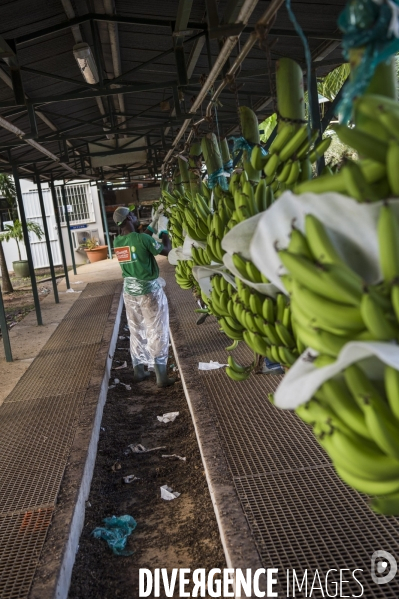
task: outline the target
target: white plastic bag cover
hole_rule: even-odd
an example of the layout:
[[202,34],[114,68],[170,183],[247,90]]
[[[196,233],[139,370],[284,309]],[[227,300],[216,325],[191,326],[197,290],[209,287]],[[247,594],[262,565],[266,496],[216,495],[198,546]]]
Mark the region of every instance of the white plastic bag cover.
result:
[[163,231],[167,231],[168,229],[169,219],[163,214],[162,213],[159,217],[157,224],[157,232]]
[[130,332],[130,349],[133,366],[140,364],[146,364],[153,367],[154,363],[167,365],[169,342],[169,315],[167,299],[162,287],[158,284],[154,290],[144,295],[131,295],[124,292],[124,299],[128,324]]
[[[297,196],[287,190],[266,212],[262,213],[251,240],[249,248],[250,258],[262,273],[273,283],[283,291],[285,290],[279,276],[285,272],[276,250],[288,247],[292,224],[303,232],[305,214],[312,213],[324,224],[332,242],[347,264],[369,284],[377,283],[382,277],[379,261],[377,226],[380,209],[384,202],[364,204],[337,193],[316,194],[308,193]],[[399,217],[399,200],[390,200],[390,205]],[[238,229],[241,225],[237,225],[234,230]]]
[[192,258],[192,253],[191,249],[193,245],[196,247],[201,247],[199,248],[205,249],[206,245],[207,244],[203,242],[199,242],[194,240],[187,235],[184,239],[183,248],[183,256],[187,256],[186,260],[191,260]]
[[348,366],[353,363],[362,361],[361,364],[370,379],[381,379],[383,363],[399,370],[399,348],[396,344],[379,342],[350,342],[343,347],[337,359],[333,364],[320,368],[314,366],[309,356],[318,354],[310,350],[305,351],[284,376],[274,395],[275,405],[280,408],[287,409],[294,409],[298,406],[308,401],[322,384],[342,371]]
[[199,284],[202,291],[209,297],[212,290],[212,286],[210,277],[215,274],[220,274],[230,283],[235,287],[236,287],[234,279],[230,273],[226,272],[225,266],[220,264],[204,266],[194,266],[192,270],[193,275]]
[[236,276],[248,286],[256,289],[259,293],[275,298],[279,290],[276,286],[272,284],[262,283],[255,283],[243,277],[234,265],[232,255],[227,253],[223,257],[224,265],[229,269],[232,274]]

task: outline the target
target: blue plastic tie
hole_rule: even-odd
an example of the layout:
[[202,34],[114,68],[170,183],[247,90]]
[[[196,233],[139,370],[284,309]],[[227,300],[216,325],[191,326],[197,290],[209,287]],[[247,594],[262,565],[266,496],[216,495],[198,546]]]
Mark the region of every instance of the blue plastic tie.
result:
[[208,188],[213,189],[218,183],[224,191],[228,191],[228,184],[226,178],[224,174],[224,166],[216,171],[209,175],[208,180]]
[[[286,6],[289,17],[304,46],[304,50],[307,68],[308,80],[311,75],[312,63],[311,53],[309,46],[308,41],[294,13],[291,6],[291,0],[286,0]],[[312,91],[308,85],[308,103],[310,107],[312,104]],[[310,109],[308,113],[310,116]],[[309,136],[310,134],[310,127],[309,129]]]
[[353,100],[364,93],[371,81],[377,66],[387,60],[399,51],[399,0],[386,0],[379,4],[373,0],[358,0],[347,5],[340,15],[338,21],[339,27],[343,33],[342,45],[345,58],[348,60],[350,49],[364,47],[364,53],[358,65],[353,69],[351,79],[345,89],[344,95],[340,103],[341,122],[346,123],[351,119]]

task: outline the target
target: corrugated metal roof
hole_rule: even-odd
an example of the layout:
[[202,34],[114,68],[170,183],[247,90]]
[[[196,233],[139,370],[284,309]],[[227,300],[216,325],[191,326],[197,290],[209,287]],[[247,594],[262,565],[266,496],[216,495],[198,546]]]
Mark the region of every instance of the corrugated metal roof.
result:
[[[147,24],[117,23],[126,121],[123,128],[117,118],[120,107],[113,95],[109,104],[105,94],[100,99],[79,97],[88,91],[72,52],[75,40],[60,0],[0,0],[0,34],[8,40],[17,40],[17,54],[25,93],[30,101],[41,101],[34,107],[48,118],[46,123],[37,116],[38,142],[57,156],[63,152],[63,139],[69,143],[70,166],[74,166],[74,149],[87,156],[87,142],[105,139],[104,127],[119,127],[120,134],[150,135],[150,141],[157,150],[158,169],[165,151],[161,136],[163,130],[165,144],[169,147],[183,119],[177,120],[171,112],[174,107],[172,87],[162,87],[162,82],[178,81],[174,53],[155,58],[173,47],[172,29],[180,0],[146,0],[142,2],[115,0],[115,13],[120,18],[149,20]],[[300,24],[309,35],[310,50],[315,57],[324,43],[322,37],[339,38],[336,20],[346,1],[292,0],[292,6]],[[90,22],[86,15],[105,12],[103,0],[75,1],[71,3],[77,18],[84,19],[78,25],[82,39],[89,44],[95,56],[92,28],[97,29],[101,43],[98,67],[105,81],[104,90],[94,85],[90,91],[106,94],[114,74],[108,22],[95,20]],[[241,104],[258,105],[271,94],[266,53],[256,45],[245,61],[238,79],[238,99]],[[272,65],[279,56],[288,56],[304,64],[304,50],[286,11],[282,6],[270,33]],[[209,59],[213,64],[219,52],[218,40],[210,39],[210,57],[204,44],[181,105],[181,111],[188,111],[200,87],[201,78],[209,72]],[[12,89],[0,78],[0,114],[29,135],[31,128],[26,106],[16,106]],[[218,110],[219,130],[223,135],[237,119],[235,94],[226,88],[220,98],[222,106]],[[39,167],[48,170],[51,166],[50,161],[33,147],[26,145],[11,148],[12,160],[22,160],[29,170],[29,162],[40,160]],[[22,144],[20,140],[7,130],[0,128],[0,164],[6,164],[10,144]],[[193,4],[189,22],[206,24],[205,0],[196,0]],[[254,26],[269,4],[266,0],[259,0],[248,25]],[[186,39],[184,46],[186,62],[196,41]],[[157,88],[135,92],[133,85],[154,84]],[[222,19],[227,0],[217,2],[219,19]],[[340,60],[340,48],[329,52],[328,58]],[[331,69],[332,65],[318,69],[318,74],[323,75]],[[161,102],[170,102],[170,111],[162,111]],[[0,68],[9,76],[9,67],[3,61]],[[241,46],[248,37],[248,32],[242,32]],[[163,21],[163,27],[158,26],[150,20]],[[65,79],[49,78],[46,74],[57,75]],[[42,73],[24,71],[25,67]],[[66,101],[64,95],[76,95]],[[104,115],[98,109],[102,102]],[[264,118],[267,109],[258,114]],[[98,169],[92,176],[100,176]],[[201,30],[193,30],[193,36]]]

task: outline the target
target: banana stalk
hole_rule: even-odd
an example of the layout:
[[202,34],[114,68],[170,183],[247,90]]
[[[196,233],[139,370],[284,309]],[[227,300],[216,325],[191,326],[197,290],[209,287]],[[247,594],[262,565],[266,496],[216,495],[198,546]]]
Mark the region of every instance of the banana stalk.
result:
[[[289,119],[294,121],[299,120],[305,120],[305,111],[304,92],[303,73],[301,68],[298,63],[288,58],[280,58],[276,64],[276,83],[277,105],[279,115],[285,119]],[[279,120],[278,127],[278,132],[288,124],[285,120]],[[299,128],[299,123],[295,128]]]
[[203,153],[208,173],[210,175],[223,167],[223,163],[222,158],[216,136],[212,133],[207,133],[203,138],[201,144],[202,153]]
[[252,144],[260,144],[260,137],[258,120],[255,113],[249,108],[245,106],[240,106],[239,111],[240,119],[242,135],[246,141]]
[[190,145],[190,149],[189,166],[190,168],[189,173],[189,177],[191,193],[192,198],[195,198],[197,193],[202,194],[202,184],[200,168],[201,168],[201,144],[197,142]]
[[227,164],[230,160],[231,159],[230,154],[228,143],[226,138],[223,138],[220,142],[220,148],[223,164],[223,165]]
[[190,194],[190,184],[189,177],[188,162],[179,156],[178,157],[178,162],[180,174],[181,182],[182,186],[183,185],[185,192],[189,192]]

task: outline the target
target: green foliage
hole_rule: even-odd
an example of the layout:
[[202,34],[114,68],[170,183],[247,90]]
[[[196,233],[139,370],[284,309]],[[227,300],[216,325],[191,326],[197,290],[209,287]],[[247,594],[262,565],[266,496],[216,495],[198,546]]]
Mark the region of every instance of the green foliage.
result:
[[264,133],[260,135],[260,140],[264,143],[265,143],[271,134],[277,124],[277,114],[273,113],[271,116],[266,119],[259,125],[259,129],[264,131]]
[[10,220],[12,219],[16,210],[16,204],[15,199],[16,195],[16,191],[13,179],[8,175],[0,172],[0,196],[4,197],[6,200],[9,208],[8,209]]
[[90,238],[85,242],[81,244],[80,243],[80,247],[89,251],[95,249],[99,246],[99,242],[98,239],[94,238]]
[[[10,241],[11,239],[15,239],[18,248],[19,260],[21,260],[20,244],[19,244],[23,242],[23,230],[21,220],[20,222],[17,218],[12,225],[5,225],[5,231],[0,234],[0,242],[6,241]],[[40,241],[42,239],[44,234],[43,231],[38,223],[31,221],[27,221],[27,226],[28,232],[34,233]]]

